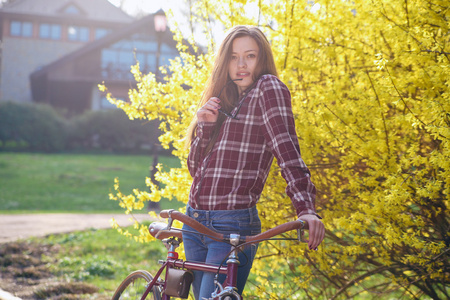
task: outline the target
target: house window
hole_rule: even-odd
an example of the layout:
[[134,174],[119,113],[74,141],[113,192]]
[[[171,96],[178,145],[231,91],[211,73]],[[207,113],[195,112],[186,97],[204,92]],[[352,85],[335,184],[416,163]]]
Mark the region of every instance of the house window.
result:
[[160,51],[161,51],[159,63],[159,66],[170,65],[170,60],[175,59],[178,55],[178,53],[175,48],[172,48],[168,46],[169,45],[162,43]]
[[109,29],[101,28],[97,28],[95,31],[95,39],[99,39],[105,36],[111,32],[111,30]]
[[12,21],[10,24],[10,35],[12,36],[31,37],[33,32],[33,27],[31,22],[24,22],[16,21]]
[[75,26],[69,26],[68,29],[68,39],[72,41],[81,41],[86,42],[84,41],[89,41],[89,30],[87,27]]
[[134,80],[130,70],[131,66],[136,64],[137,60],[141,71],[145,74],[150,72],[157,73],[157,67],[169,64],[169,60],[173,59],[179,55],[177,49],[163,42],[159,42],[155,36],[146,32],[138,32],[127,38],[119,41],[102,50],[102,74],[104,79]]
[[140,70],[145,74],[151,72],[155,72],[156,70],[156,53],[149,53],[137,52],[136,55],[136,60],[139,62],[140,66]]
[[64,9],[64,13],[68,14],[77,15],[81,14],[81,12],[79,8],[74,5],[70,5]]
[[[151,72],[155,73],[157,65],[158,43],[153,37],[147,35],[135,34],[130,39],[126,39],[119,41],[108,48],[102,50],[102,74],[104,78],[115,79],[133,79],[130,69],[132,65],[136,64],[136,60],[139,61],[141,71],[145,73]],[[163,46],[164,44],[160,46],[160,60],[166,62],[168,58],[175,58],[178,54],[175,49]],[[162,66],[161,62],[158,66]]]
[[104,78],[115,79],[120,79],[124,80],[129,79],[133,79],[130,71],[131,66],[135,63],[134,58],[134,54],[132,50],[128,50],[114,49],[108,48],[110,49],[102,49],[102,75]]
[[61,25],[56,24],[42,23],[39,28],[39,37],[41,38],[48,39],[57,40],[61,39]]

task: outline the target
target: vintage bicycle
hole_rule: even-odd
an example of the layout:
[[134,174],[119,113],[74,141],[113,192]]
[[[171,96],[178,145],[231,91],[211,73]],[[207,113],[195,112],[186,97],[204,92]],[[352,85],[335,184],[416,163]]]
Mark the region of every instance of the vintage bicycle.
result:
[[[306,224],[301,220],[287,222],[254,236],[241,236],[237,234],[225,235],[212,230],[186,215],[178,211],[172,210],[164,210],[160,212],[160,216],[168,219],[168,224],[161,222],[154,222],[150,224],[149,229],[150,234],[159,239],[165,244],[168,250],[168,254],[165,260],[160,260],[161,267],[154,276],[144,270],[139,270],[131,273],[118,287],[112,299],[116,300],[123,299],[137,299],[168,300],[172,297],[184,299],[188,298],[191,284],[193,280],[193,271],[215,272],[215,290],[212,294],[210,300],[243,300],[237,292],[237,273],[239,264],[238,257],[238,251],[243,246],[269,240],[293,240],[302,242],[303,230]],[[224,261],[226,265],[213,265],[204,263],[185,261],[178,258],[178,253],[175,251],[182,241],[182,230],[172,227],[174,220],[178,220],[196,230],[201,234],[215,240],[230,244],[231,250],[228,256]],[[291,230],[297,230],[297,238],[273,238]],[[218,278],[219,274],[226,274],[226,279],[224,284],[219,283]]]

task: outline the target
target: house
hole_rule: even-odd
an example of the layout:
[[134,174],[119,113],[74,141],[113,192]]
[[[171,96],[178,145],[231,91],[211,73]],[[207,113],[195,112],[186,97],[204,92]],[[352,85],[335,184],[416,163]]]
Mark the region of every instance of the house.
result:
[[0,99],[7,101],[32,102],[29,76],[32,72],[75,50],[128,24],[135,20],[106,0],[17,0],[0,8],[0,37],[1,41],[0,80]]
[[97,88],[99,83],[106,82],[109,89],[116,97],[126,99],[129,88],[134,86],[129,67],[138,60],[144,72],[152,71],[156,73],[159,67],[178,55],[172,33],[166,28],[164,12],[160,11],[137,20],[129,16],[106,0],[18,0],[0,9],[2,50],[1,55],[0,101],[13,101],[47,103],[70,115],[81,113],[87,110],[107,109],[110,105]]
[[151,72],[157,74],[158,67],[169,63],[169,59],[173,59],[179,55],[171,32],[165,28],[164,31],[156,31],[155,22],[159,17],[166,17],[161,12],[147,16],[83,47],[55,61],[32,73],[30,77],[32,95],[35,102],[46,103],[56,107],[76,113],[80,113],[87,110],[96,110],[111,107],[104,94],[99,91],[98,84],[103,82],[107,84],[109,90],[116,98],[127,99],[128,90],[135,85],[130,69],[138,60],[142,71],[146,73]]

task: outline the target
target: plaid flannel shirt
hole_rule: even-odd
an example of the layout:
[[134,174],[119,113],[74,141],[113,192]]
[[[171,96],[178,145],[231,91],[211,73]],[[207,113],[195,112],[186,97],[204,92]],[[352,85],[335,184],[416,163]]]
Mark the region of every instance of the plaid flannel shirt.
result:
[[192,142],[188,160],[188,167],[193,180],[189,197],[189,205],[195,209],[208,210],[228,210],[249,208],[257,204],[263,189],[274,157],[276,157],[282,175],[287,183],[286,192],[292,202],[298,216],[305,214],[315,214],[315,199],[316,189],[310,178],[310,173],[301,156],[291,105],[290,93],[286,85],[273,75],[263,75],[254,86],[238,104],[231,114],[235,113],[238,108],[237,116],[239,120],[228,118],[223,123],[218,137],[213,147],[209,153],[205,153],[205,148],[210,140],[214,123],[200,122],[197,127],[196,135]]

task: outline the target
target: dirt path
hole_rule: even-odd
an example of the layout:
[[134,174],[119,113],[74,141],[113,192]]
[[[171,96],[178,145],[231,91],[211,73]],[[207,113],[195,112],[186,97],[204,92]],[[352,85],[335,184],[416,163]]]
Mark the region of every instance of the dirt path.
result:
[[[98,229],[111,228],[110,221],[113,217],[122,226],[126,226],[131,224],[130,217],[122,213],[112,214],[32,214],[10,215],[0,215],[0,243],[10,242],[31,237],[39,237],[46,236],[51,234],[64,233],[80,230],[84,230],[92,228]],[[134,215],[139,221],[146,220],[150,218],[147,214]]]

